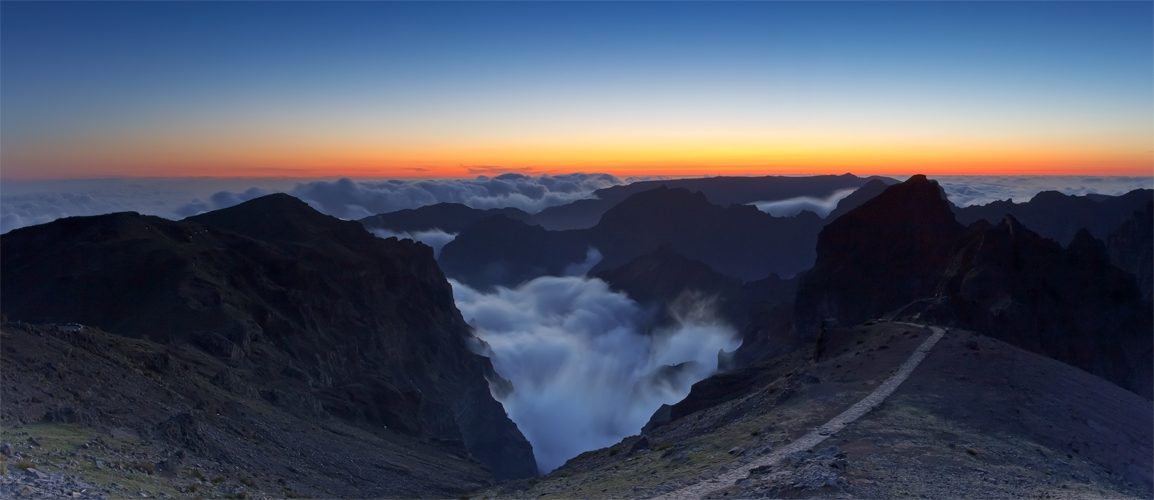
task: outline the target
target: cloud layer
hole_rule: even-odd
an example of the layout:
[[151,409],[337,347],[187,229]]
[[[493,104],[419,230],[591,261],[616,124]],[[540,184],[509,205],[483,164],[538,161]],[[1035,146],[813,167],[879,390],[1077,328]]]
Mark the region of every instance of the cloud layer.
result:
[[290,193],[325,213],[346,219],[358,219],[372,215],[445,202],[458,203],[481,209],[513,207],[534,213],[547,207],[566,204],[589,196],[595,190],[620,184],[620,180],[608,174],[584,174],[544,175],[532,177],[514,173],[508,173],[493,177],[480,176],[474,179],[403,181],[396,180],[373,182],[343,179],[333,182],[318,181],[298,185]]
[[938,181],[945,191],[950,201],[960,206],[981,205],[1000,200],[1011,199],[1018,203],[1029,201],[1038,193],[1044,191],[1057,191],[1070,195],[1083,195],[1093,193],[1107,195],[1121,195],[1136,189],[1154,189],[1154,177],[1108,177],[1086,176],[931,176],[930,178]]
[[487,295],[451,280],[457,306],[487,346],[496,371],[514,386],[510,393],[495,387],[494,394],[532,445],[541,473],[550,471],[581,452],[612,445],[625,436],[636,434],[662,404],[672,404],[686,397],[692,384],[716,371],[718,350],[732,351],[741,343],[733,329],[713,319],[711,300],[690,294],[677,301],[672,315],[679,321],[674,327],[645,334],[653,316],[624,294],[611,291],[604,281],[584,277],[539,277],[513,289],[501,288]]
[[820,217],[824,218],[836,208],[838,202],[853,193],[855,188],[838,190],[823,198],[804,196],[772,201],[762,201],[750,203],[762,211],[777,217],[792,217],[798,215],[801,211],[806,210],[817,213]]
[[[513,174],[465,179],[365,181],[339,180],[299,182],[291,179],[116,179],[37,181],[6,181],[0,185],[0,232],[70,216],[97,215],[121,211],[134,211],[176,220],[199,213],[228,207],[249,199],[273,192],[285,192],[302,199],[321,212],[347,219],[357,219],[370,215],[443,202],[461,203],[476,208],[516,207],[531,212],[589,197],[596,189],[624,183],[620,179],[606,174],[543,175],[535,177]],[[1091,193],[1118,195],[1139,188],[1154,188],[1154,177],[1026,176],[932,176],[940,182],[953,203],[964,206],[1011,198],[1018,202],[1027,201],[1040,191],[1053,190],[1076,195]],[[804,209],[826,214],[841,194],[832,192],[828,198],[799,198],[758,202],[759,208],[770,213],[789,215]]]

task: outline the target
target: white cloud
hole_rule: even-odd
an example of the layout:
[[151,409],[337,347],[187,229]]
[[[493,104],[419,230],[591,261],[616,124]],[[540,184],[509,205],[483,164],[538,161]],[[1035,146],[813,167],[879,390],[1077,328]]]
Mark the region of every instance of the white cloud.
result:
[[798,215],[801,211],[806,210],[817,213],[820,217],[824,218],[837,207],[837,203],[854,192],[855,188],[838,190],[823,198],[804,196],[772,201],[759,201],[748,204],[757,207],[760,211],[765,212],[777,217],[792,217]]
[[959,206],[982,205],[995,201],[1009,199],[1019,203],[1027,202],[1041,191],[1058,191],[1068,195],[1102,194],[1107,195],[1121,195],[1136,189],[1154,189],[1154,177],[1043,176],[934,176],[930,178],[937,180],[953,203]]
[[458,233],[448,233],[437,229],[433,229],[425,231],[416,231],[411,233],[402,231],[396,232],[386,229],[374,228],[369,231],[377,237],[388,239],[386,238],[395,237],[399,239],[409,239],[423,243],[429,246],[433,249],[435,258],[438,258],[442,248],[456,237]]
[[594,190],[621,184],[620,180],[608,174],[584,174],[544,175],[533,177],[511,173],[492,177],[480,176],[474,179],[451,179],[408,181],[395,180],[383,181],[357,181],[342,179],[333,182],[319,181],[300,184],[289,193],[308,202],[324,213],[347,219],[358,219],[372,215],[446,202],[459,203],[478,209],[513,207],[533,213],[550,206],[563,205],[579,199],[588,198]]
[[491,293],[481,293],[451,279],[456,304],[479,338],[486,342],[497,373],[512,383],[513,392],[495,395],[533,447],[541,472],[550,471],[581,452],[612,445],[625,436],[636,434],[661,404],[672,404],[686,397],[692,384],[716,371],[718,351],[736,349],[741,343],[733,329],[713,318],[711,300],[690,294],[677,301],[673,316],[680,321],[675,327],[645,334],[652,316],[623,293],[613,292],[602,280],[571,276],[537,278],[512,289],[500,287]]

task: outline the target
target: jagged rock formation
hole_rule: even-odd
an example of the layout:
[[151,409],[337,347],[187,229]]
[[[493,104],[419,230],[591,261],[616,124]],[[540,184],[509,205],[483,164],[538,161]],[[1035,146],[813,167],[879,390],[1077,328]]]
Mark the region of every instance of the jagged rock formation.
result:
[[794,335],[803,341],[815,338],[821,321],[828,318],[849,325],[888,314],[902,316],[921,315],[943,324],[968,328],[1082,368],[1150,399],[1152,390],[1150,303],[1143,305],[1134,278],[1111,265],[1104,245],[1085,231],[1078,232],[1068,250],[1030,230],[1010,215],[995,226],[981,220],[964,229],[956,222],[936,183],[920,175],[896,186],[829,224],[819,237],[817,263],[802,279],[797,298]]
[[536,472],[530,446],[490,394],[485,378],[495,376],[489,361],[468,351],[469,331],[453,302],[452,291],[428,247],[409,241],[383,240],[370,235],[360,224],[323,215],[296,199],[279,193],[177,222],[131,213],[69,218],[12,231],[2,237],[2,308],[12,320],[93,325],[114,333],[168,345],[192,345],[229,363],[238,386],[251,387],[272,404],[294,406],[314,413],[332,415],[369,429],[389,428],[422,437],[455,443],[489,466],[497,478],[530,476]]

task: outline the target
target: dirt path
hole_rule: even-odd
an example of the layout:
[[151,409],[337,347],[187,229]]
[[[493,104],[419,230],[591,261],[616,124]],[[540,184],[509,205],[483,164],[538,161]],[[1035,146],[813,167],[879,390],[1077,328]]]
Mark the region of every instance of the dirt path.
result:
[[[936,327],[930,327],[933,332],[895,372],[870,394],[848,409],[809,433],[764,457],[758,459],[723,475],[670,492],[654,498],[665,500],[696,499],[703,498],[713,492],[732,485],[748,476],[753,469],[775,466],[788,458],[790,454],[811,449],[884,402],[910,375],[913,371],[925,358],[945,333],[943,329]],[[922,327],[922,325],[908,324],[915,327]]]

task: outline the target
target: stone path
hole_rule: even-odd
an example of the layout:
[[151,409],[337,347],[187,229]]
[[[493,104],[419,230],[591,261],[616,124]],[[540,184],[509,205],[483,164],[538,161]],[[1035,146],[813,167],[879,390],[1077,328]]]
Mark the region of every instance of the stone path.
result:
[[[662,500],[696,499],[703,498],[713,492],[733,485],[739,480],[746,478],[753,469],[776,466],[788,458],[790,454],[811,449],[884,402],[927,356],[934,346],[946,334],[942,328],[930,327],[934,333],[917,348],[911,356],[901,365],[899,369],[870,394],[848,409],[821,426],[791,443],[767,455],[723,475],[664,494],[655,498]],[[903,323],[915,327],[922,327],[922,325]]]

